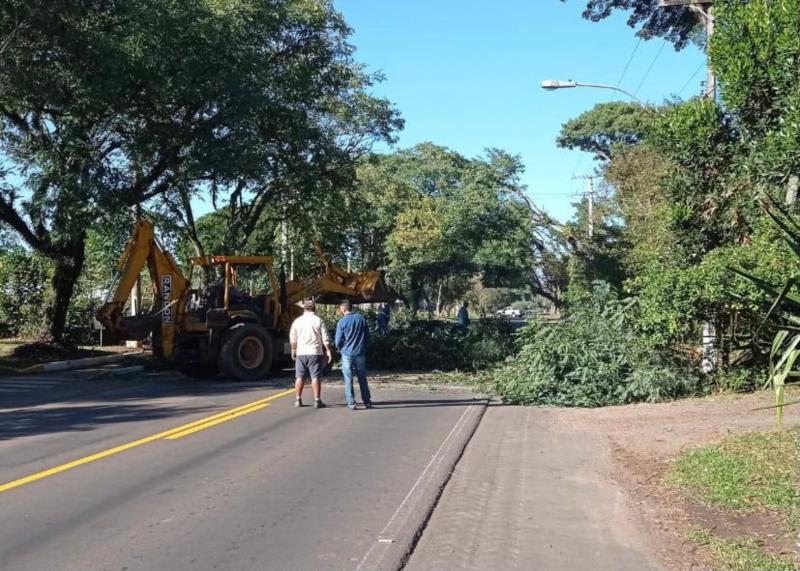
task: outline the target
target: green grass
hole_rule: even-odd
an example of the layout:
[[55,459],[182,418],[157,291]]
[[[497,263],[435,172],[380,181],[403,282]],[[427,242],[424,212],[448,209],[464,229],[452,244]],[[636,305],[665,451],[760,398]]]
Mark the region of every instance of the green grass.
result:
[[695,498],[713,505],[731,509],[755,509],[761,507],[777,508],[795,522],[800,511],[800,432],[797,428],[783,432],[754,432],[728,437],[719,443],[700,447],[683,453],[677,458],[668,475],[667,481],[683,487]]
[[16,373],[20,369],[26,368],[36,363],[29,361],[12,358],[11,353],[19,346],[23,344],[23,342],[16,340],[1,339],[0,342],[0,376],[12,374]]
[[756,540],[751,538],[736,541],[720,538],[714,535],[708,530],[697,527],[691,527],[686,532],[686,537],[700,545],[707,547],[722,568],[732,571],[793,571],[799,568],[793,560],[766,554]]

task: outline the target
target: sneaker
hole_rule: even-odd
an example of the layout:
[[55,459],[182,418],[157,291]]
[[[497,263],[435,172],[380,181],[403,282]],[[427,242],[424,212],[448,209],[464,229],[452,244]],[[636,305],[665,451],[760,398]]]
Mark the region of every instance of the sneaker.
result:
[[373,408],[372,402],[365,402],[364,405],[366,409],[370,409]]
[[302,399],[298,398],[297,398],[294,405],[296,407],[303,407]]
[[325,403],[320,400],[315,400],[314,403],[314,408],[318,409],[321,408],[326,408],[326,407]]
[[351,404],[353,405],[347,405],[347,408],[350,410],[357,410],[357,408],[356,404]]

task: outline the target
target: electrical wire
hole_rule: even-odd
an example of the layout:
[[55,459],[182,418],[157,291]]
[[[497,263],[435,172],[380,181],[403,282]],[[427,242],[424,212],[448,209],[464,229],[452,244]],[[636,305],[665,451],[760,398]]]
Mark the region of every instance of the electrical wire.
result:
[[562,192],[540,193],[534,193],[534,198],[554,198],[567,196],[571,196],[575,194],[574,191],[570,191],[566,192]]
[[706,66],[706,62],[702,62],[678,92],[678,96],[682,96],[684,92],[690,84],[695,78],[702,69]]
[[616,87],[620,87],[638,50],[640,46],[642,41],[642,37],[639,37],[637,42],[632,52],[629,57],[625,66],[619,78],[616,83]]
[[637,96],[639,91],[645,82],[662,52],[667,43],[667,39],[664,39],[659,49],[641,80],[634,93]]

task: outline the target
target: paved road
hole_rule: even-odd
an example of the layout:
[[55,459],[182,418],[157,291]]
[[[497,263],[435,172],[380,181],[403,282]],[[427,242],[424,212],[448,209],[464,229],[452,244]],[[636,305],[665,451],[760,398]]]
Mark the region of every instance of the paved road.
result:
[[375,396],[379,404],[374,410],[347,411],[338,387],[327,392],[328,410],[294,409],[293,398],[280,383],[268,387],[215,383],[126,381],[81,383],[69,378],[54,380],[45,400],[40,391],[4,392],[0,399],[0,546],[0,567],[17,571],[51,569],[68,570],[243,569],[353,569],[368,550],[459,418],[474,401],[471,394],[379,390]]

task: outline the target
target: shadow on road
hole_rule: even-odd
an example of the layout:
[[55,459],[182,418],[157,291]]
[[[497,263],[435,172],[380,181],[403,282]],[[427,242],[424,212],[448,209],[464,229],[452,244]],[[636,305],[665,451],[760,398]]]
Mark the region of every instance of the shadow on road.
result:
[[52,386],[44,388],[38,387],[25,388],[22,382],[15,382],[18,389],[12,392],[7,390],[0,396],[0,424],[7,412],[17,412],[16,409],[45,405],[72,404],[84,402],[94,403],[98,401],[117,403],[149,400],[160,397],[231,395],[266,389],[276,390],[293,386],[293,381],[282,376],[251,383],[242,383],[230,381],[223,378],[205,379],[190,378],[175,374],[174,375],[149,377],[142,379],[118,380],[81,380],[79,376],[69,381],[55,382]]
[[0,441],[27,436],[68,431],[88,431],[103,425],[130,422],[146,421],[195,413],[201,413],[217,407],[202,406],[174,406],[152,403],[153,399],[180,397],[236,395],[248,398],[247,394],[263,396],[262,390],[275,390],[293,386],[285,375],[253,383],[237,383],[220,378],[201,380],[173,374],[140,379],[122,380],[79,380],[57,383],[52,386],[27,389],[19,380],[14,384],[21,387],[18,391],[2,393],[0,400]]
[[0,441],[21,437],[57,432],[72,431],[89,431],[100,425],[136,421],[145,421],[194,413],[202,413],[214,407],[178,407],[123,404],[97,405],[70,406],[31,410],[22,410],[0,414]]

